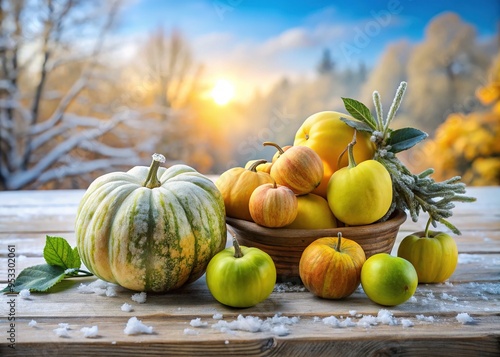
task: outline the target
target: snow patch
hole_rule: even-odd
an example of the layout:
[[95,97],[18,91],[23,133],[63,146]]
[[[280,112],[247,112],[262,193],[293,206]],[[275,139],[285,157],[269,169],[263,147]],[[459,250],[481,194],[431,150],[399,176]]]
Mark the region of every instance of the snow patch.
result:
[[193,330],[195,329],[185,328],[183,332],[186,335],[199,335],[199,331]]
[[142,323],[142,321],[137,319],[137,317],[131,317],[128,321],[126,326],[124,330],[124,333],[128,335],[132,335],[144,333],[145,334],[152,334],[153,332],[153,327],[151,326],[146,326],[146,325]]
[[133,311],[133,306],[127,303],[124,303],[121,307],[121,311],[125,312],[129,312]]
[[117,295],[116,288],[113,286],[107,286],[106,289],[105,293],[107,297],[116,297]]
[[433,316],[425,316],[422,314],[418,314],[420,315],[416,315],[416,319],[420,321],[429,322],[433,323],[435,320]]
[[219,320],[223,319],[223,314],[219,313],[216,313],[211,317],[215,320]]
[[457,314],[456,319],[459,322],[463,324],[470,324],[474,323],[474,319],[467,313],[463,312],[465,313],[461,313]]
[[28,289],[23,289],[19,292],[19,296],[23,299],[29,299],[30,297],[30,290]]
[[405,328],[413,327],[414,325],[414,324],[411,320],[407,319],[401,319],[401,325]]
[[278,336],[284,336],[290,333],[288,326],[299,322],[299,317],[291,317],[281,316],[281,314],[277,314],[270,318],[264,320],[255,316],[244,316],[240,314],[236,320],[230,321],[220,320],[216,323],[212,325],[212,328],[217,329],[224,333],[233,333],[236,331],[245,331],[254,333],[259,332],[270,332]]
[[136,302],[140,304],[142,304],[146,302],[147,296],[146,292],[140,292],[142,293],[137,293],[132,295],[131,298],[134,302]]
[[84,337],[87,338],[94,338],[98,336],[98,328],[97,326],[94,326],[90,327],[82,327],[80,331],[82,332]]
[[57,328],[53,330],[55,334],[59,337],[69,337],[69,334],[67,329],[63,328]]
[[299,283],[287,282],[283,282],[285,283],[278,283],[274,286],[273,292],[281,293],[294,292],[305,292],[306,290],[305,286],[303,284]]
[[202,323],[201,318],[195,318],[190,321],[190,325],[193,327],[206,327],[208,324],[208,322],[203,322]]
[[117,285],[98,279],[90,284],[85,284],[81,283],[77,288],[78,292],[82,294],[95,294],[101,296],[105,296],[112,297],[117,295]]
[[69,333],[68,332],[69,328],[69,324],[65,323],[59,323],[58,325],[59,327],[53,330],[55,334],[59,337],[69,337]]

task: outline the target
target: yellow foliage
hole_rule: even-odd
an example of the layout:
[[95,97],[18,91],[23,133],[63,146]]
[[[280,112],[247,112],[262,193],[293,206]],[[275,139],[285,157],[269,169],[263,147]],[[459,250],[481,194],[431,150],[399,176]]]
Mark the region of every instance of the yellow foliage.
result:
[[479,88],[476,92],[476,95],[481,102],[485,105],[487,105],[491,104],[500,99],[500,82],[496,82],[491,84],[484,87]]
[[479,157],[472,164],[472,168],[467,171],[464,176],[463,179],[473,185],[479,186],[492,185],[498,184],[500,181],[500,157],[495,157],[483,158]]
[[449,115],[445,122],[438,127],[435,134],[435,139],[427,142],[424,148],[429,153],[427,161],[435,168],[438,179],[442,180],[459,174],[468,185],[500,185],[500,56],[491,70],[491,83],[477,90],[477,96],[484,105],[491,105],[490,110],[466,114],[454,113]]

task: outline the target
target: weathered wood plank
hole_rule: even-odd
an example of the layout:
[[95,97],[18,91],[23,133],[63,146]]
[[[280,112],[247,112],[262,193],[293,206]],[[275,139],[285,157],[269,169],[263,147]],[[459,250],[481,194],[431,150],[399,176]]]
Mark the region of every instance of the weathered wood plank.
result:
[[85,192],[85,190],[28,190],[24,191],[4,191],[0,192],[0,207],[37,207],[60,206],[77,206],[81,198]]
[[[452,318],[448,318],[442,323],[416,322],[413,327],[405,328],[400,325],[391,326],[381,325],[368,327],[333,328],[311,319],[302,319],[299,324],[290,327],[290,334],[286,336],[276,336],[268,332],[255,333],[240,331],[233,333],[224,333],[209,327],[196,329],[197,336],[184,334],[184,329],[191,326],[184,321],[173,319],[166,320],[161,317],[150,317],[142,321],[149,326],[153,326],[155,333],[150,335],[125,336],[123,332],[127,319],[119,318],[111,318],[98,324],[100,337],[93,339],[85,339],[80,332],[81,327],[90,327],[94,322],[86,320],[76,320],[70,327],[68,339],[57,337],[53,331],[63,319],[46,319],[39,321],[36,330],[27,326],[28,320],[19,320],[18,343],[14,351],[8,351],[6,345],[0,346],[0,352],[18,356],[47,355],[55,356],[64,355],[84,356],[93,355],[119,356],[124,354],[147,355],[198,355],[213,356],[222,354],[252,356],[330,356],[335,354],[358,356],[401,355],[418,356],[431,354],[436,356],[469,355],[494,356],[498,355],[498,342],[500,338],[500,332],[497,328],[500,321],[498,316],[476,317],[475,325],[462,325]],[[296,336],[296,330],[300,330],[300,336]]]
[[[382,307],[371,302],[360,288],[347,299],[337,301],[320,299],[307,292],[274,292],[267,300],[252,308],[244,309],[233,309],[222,305],[215,301],[206,287],[205,278],[203,277],[194,283],[179,290],[162,295],[149,294],[146,304],[137,304],[130,299],[134,291],[117,288],[117,297],[110,297],[93,294],[81,294],[77,288],[80,283],[88,284],[96,278],[77,279],[62,283],[50,293],[32,293],[29,300],[18,298],[16,307],[18,316],[34,318],[38,317],[63,316],[96,318],[101,319],[116,316],[131,316],[119,310],[122,304],[127,303],[134,305],[135,313],[141,316],[184,316],[193,317],[198,316],[209,317],[216,313],[233,315],[241,313],[267,315],[277,313],[306,316],[322,316],[331,314],[346,315],[352,310],[365,314],[376,314]],[[441,316],[466,312],[480,314],[500,314],[500,275],[497,266],[490,265],[481,272],[477,272],[482,265],[470,263],[459,267],[456,274],[452,276],[451,283],[441,284],[420,284],[413,299],[403,304],[389,309],[395,314],[403,316],[414,316],[422,313]],[[0,296],[0,312],[7,308],[4,302],[9,297]],[[475,277],[474,281],[465,280],[468,276]],[[57,292],[63,287],[67,289],[62,292]],[[0,288],[6,287],[5,282]]]

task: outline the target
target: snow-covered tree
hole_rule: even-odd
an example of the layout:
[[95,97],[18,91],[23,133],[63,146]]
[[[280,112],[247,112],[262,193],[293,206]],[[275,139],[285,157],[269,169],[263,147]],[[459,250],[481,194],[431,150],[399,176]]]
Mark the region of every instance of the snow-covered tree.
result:
[[1,0],[0,5],[0,188],[11,190],[40,187],[67,177],[80,177],[119,165],[129,165],[139,160],[135,149],[118,145],[111,146],[101,138],[112,134],[118,143],[117,128],[138,115],[120,106],[111,97],[95,100],[101,86],[110,85],[110,72],[101,59],[105,46],[106,35],[113,26],[119,6],[119,1],[71,0]]
[[[361,95],[366,104],[371,104],[370,96],[373,90],[378,90],[382,95],[382,99],[390,100],[398,83],[403,80],[407,81],[409,85],[404,104],[398,115],[400,125],[412,125],[432,134],[451,112],[469,112],[479,105],[474,93],[477,87],[485,83],[487,69],[491,61],[491,55],[485,48],[481,46],[473,26],[465,22],[457,15],[453,13],[443,13],[435,18],[427,25],[423,41],[414,45],[404,41],[390,44],[371,73]],[[384,106],[388,106],[390,102],[383,102]]]

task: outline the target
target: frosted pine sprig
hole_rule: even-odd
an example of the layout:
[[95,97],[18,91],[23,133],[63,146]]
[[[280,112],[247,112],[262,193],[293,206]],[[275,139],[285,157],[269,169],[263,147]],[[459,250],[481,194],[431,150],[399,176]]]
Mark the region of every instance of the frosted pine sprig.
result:
[[[372,141],[376,144],[377,148],[375,159],[383,164],[390,173],[393,183],[393,202],[390,209],[385,218],[389,217],[395,209],[408,211],[413,221],[416,222],[421,211],[429,213],[432,225],[436,228],[436,222],[443,224],[456,234],[461,234],[458,228],[446,220],[452,216],[452,210],[455,206],[454,202],[474,202],[475,198],[464,195],[466,191],[466,185],[460,181],[462,177],[456,176],[442,182],[436,182],[430,177],[435,171],[430,168],[417,175],[413,174],[397,157],[391,150],[391,147],[387,144],[391,131],[389,127],[400,105],[407,86],[403,81],[397,91],[386,120],[382,121],[378,118],[376,130],[372,134]],[[379,92],[373,92],[373,99],[378,116],[382,115],[382,107]]]
[[362,102],[349,98],[342,98],[346,109],[356,120],[341,118],[346,124],[357,130],[370,133],[370,140],[375,144],[376,148],[374,159],[383,164],[390,173],[393,184],[393,201],[389,210],[382,220],[387,220],[396,209],[408,211],[413,221],[417,222],[420,212],[428,212],[433,226],[438,222],[445,225],[455,233],[460,234],[458,229],[446,219],[452,216],[452,210],[455,206],[453,202],[473,202],[476,198],[465,196],[465,184],[460,181],[462,177],[456,176],[442,182],[436,182],[430,177],[435,171],[430,168],[417,175],[413,174],[397,157],[397,153],[409,149],[426,138],[427,134],[415,128],[403,128],[394,130],[390,127],[402,102],[407,86],[407,82],[401,82],[386,117],[384,118],[380,95],[376,90],[373,94],[373,101],[377,118],[374,118],[369,109]]

